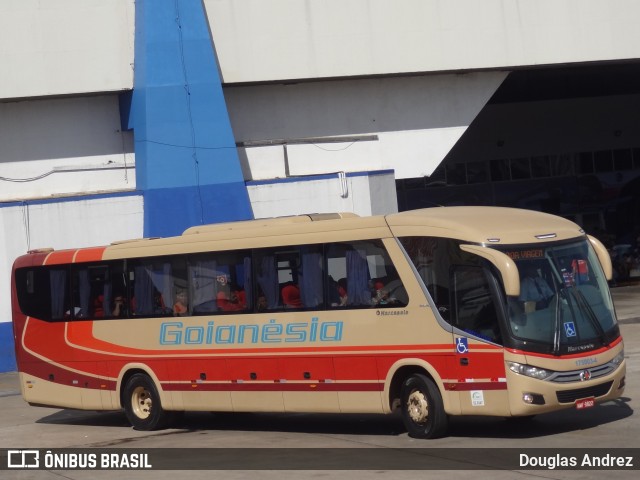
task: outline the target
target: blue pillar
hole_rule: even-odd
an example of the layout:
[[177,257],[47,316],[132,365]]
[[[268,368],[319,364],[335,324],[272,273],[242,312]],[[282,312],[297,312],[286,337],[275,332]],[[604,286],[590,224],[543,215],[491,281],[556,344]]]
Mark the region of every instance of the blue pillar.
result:
[[144,236],[169,236],[179,234],[189,226],[252,218],[252,212],[223,95],[218,67],[203,3],[199,0],[136,0],[134,88],[127,125],[134,130],[137,184],[144,197]]

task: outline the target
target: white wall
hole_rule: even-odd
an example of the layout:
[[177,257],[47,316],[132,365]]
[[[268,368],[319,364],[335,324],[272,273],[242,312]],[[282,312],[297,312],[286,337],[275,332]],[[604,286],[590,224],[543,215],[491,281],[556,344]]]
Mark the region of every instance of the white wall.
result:
[[49,99],[38,99],[0,103],[0,201],[115,190],[135,189],[135,163],[132,132],[121,132],[118,95],[103,95]]
[[640,57],[640,30],[636,27],[640,14],[640,3],[635,0],[303,0],[204,0],[224,81],[228,83],[423,72],[454,71],[475,69],[510,68],[520,66],[599,61]]
[[[347,135],[371,135],[378,137],[372,141],[297,144],[287,146],[290,175],[304,175],[346,171],[395,170],[396,179],[429,175],[443,159],[506,77],[506,72],[473,73],[367,79],[338,80],[282,85],[228,86],[224,91],[234,134],[237,142],[249,142],[275,140],[297,140],[308,138],[334,138]],[[280,146],[247,147],[241,154],[247,179],[285,177],[284,148]]]
[[118,91],[133,88],[134,28],[135,5],[133,0],[1,0],[0,5],[0,97],[4,99],[50,95],[74,94],[92,92]]
[[143,201],[140,195],[128,196],[99,198],[95,199],[87,198],[75,201],[64,201],[57,203],[38,203],[0,208],[0,271],[5,273],[0,276],[0,322],[11,322],[10,293],[10,273],[14,259],[32,249],[51,247],[57,249],[84,247],[106,245],[114,241],[143,237]]
[[[270,81],[502,68],[507,69],[523,66],[640,58],[640,32],[636,25],[640,12],[640,3],[633,0],[306,0],[204,0],[224,83]],[[0,99],[123,90],[133,88],[135,0],[1,0],[0,8]]]
[[395,179],[392,172],[366,172],[358,174],[323,176],[317,179],[310,177],[297,182],[289,181],[249,184],[248,191],[255,218],[267,218],[271,217],[315,213],[352,212],[362,216],[393,213],[397,212],[397,201],[395,189]]

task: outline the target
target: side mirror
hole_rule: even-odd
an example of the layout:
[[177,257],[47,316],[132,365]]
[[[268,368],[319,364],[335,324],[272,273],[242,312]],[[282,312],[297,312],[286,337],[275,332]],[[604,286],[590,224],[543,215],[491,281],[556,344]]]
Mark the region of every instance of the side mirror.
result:
[[463,251],[477,255],[484,258],[492,263],[500,272],[505,289],[507,296],[520,296],[520,280],[518,270],[514,261],[507,255],[495,249],[474,245],[463,244],[459,246]]
[[607,280],[611,280],[613,277],[613,268],[611,258],[605,246],[597,239],[588,234],[587,236],[597,255],[599,262],[601,265]]

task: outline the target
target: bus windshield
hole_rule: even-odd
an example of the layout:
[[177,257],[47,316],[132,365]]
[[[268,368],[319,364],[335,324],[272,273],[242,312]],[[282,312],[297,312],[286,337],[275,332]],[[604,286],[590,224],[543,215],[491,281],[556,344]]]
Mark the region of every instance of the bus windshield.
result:
[[514,341],[525,349],[552,353],[556,355],[589,351],[607,345],[620,335],[606,279],[594,250],[586,238],[578,241],[531,246],[499,248],[515,262],[521,277],[520,296],[508,296],[508,326]]

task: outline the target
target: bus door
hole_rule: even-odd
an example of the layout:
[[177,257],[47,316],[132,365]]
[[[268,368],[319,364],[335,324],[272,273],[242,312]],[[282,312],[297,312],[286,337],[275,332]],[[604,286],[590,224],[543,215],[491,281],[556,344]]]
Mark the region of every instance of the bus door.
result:
[[506,395],[506,385],[504,361],[499,315],[497,287],[491,272],[485,265],[453,265],[450,270],[451,302],[451,313],[450,320],[453,327],[452,338],[454,355],[453,366],[455,381],[451,388],[458,392],[462,414],[482,414],[499,411],[509,405],[500,397]]

